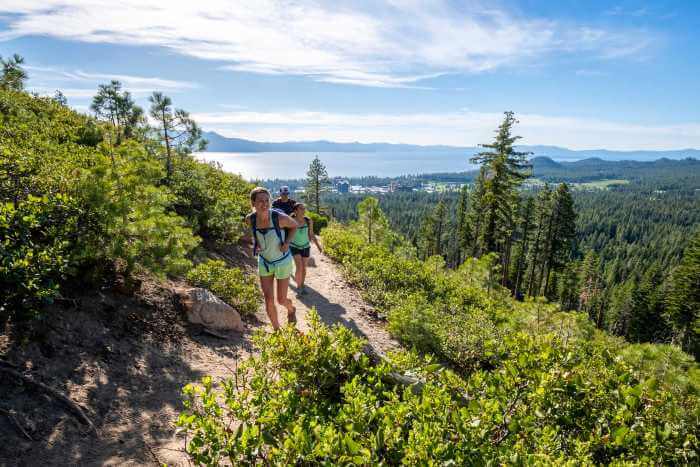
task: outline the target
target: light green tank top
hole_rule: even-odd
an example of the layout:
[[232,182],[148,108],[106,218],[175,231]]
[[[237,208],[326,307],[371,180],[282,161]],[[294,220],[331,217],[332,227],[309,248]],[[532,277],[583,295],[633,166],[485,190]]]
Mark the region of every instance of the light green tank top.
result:
[[[262,256],[265,261],[270,262],[277,261],[285,255],[280,248],[281,244],[273,226],[269,227],[271,228],[265,229],[256,228],[256,235],[259,248],[258,254]],[[280,229],[283,241],[286,237],[286,231],[282,228]]]
[[306,224],[302,226],[297,227],[295,235],[291,242],[291,246],[298,249],[304,249],[310,247],[309,231],[308,226],[308,218],[305,218]]

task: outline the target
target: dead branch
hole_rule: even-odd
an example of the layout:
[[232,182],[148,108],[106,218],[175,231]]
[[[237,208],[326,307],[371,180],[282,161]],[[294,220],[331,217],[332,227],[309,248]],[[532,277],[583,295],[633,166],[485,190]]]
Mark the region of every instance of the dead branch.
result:
[[24,435],[29,441],[34,441],[32,437],[25,430],[17,419],[13,411],[6,410],[0,407],[0,414],[5,415],[22,435]]
[[31,377],[23,374],[10,368],[0,366],[0,372],[4,372],[12,376],[16,379],[22,382],[35,387],[64,403],[76,417],[90,428],[93,432],[97,433],[96,428],[90,419],[85,414],[83,410],[78,405],[65,395],[45,384],[35,380]]

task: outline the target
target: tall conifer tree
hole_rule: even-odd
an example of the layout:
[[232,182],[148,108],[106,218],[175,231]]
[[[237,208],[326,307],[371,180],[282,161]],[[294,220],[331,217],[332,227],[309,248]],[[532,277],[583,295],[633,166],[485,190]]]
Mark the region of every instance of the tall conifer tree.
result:
[[312,161],[307,172],[306,187],[305,186],[304,198],[314,212],[321,214],[322,206],[321,197],[328,189],[330,182],[326,168],[317,155]]

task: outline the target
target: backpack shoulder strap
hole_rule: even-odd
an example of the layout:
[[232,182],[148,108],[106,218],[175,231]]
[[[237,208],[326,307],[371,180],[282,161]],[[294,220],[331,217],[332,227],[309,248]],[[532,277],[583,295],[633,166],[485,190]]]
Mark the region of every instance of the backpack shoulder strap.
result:
[[271,219],[273,227],[280,242],[280,244],[284,243],[284,240],[282,236],[281,229],[279,223],[279,211],[275,209],[271,209]]
[[250,222],[252,233],[254,249],[254,253],[257,254],[258,242],[256,232],[256,214],[254,211],[250,216]]

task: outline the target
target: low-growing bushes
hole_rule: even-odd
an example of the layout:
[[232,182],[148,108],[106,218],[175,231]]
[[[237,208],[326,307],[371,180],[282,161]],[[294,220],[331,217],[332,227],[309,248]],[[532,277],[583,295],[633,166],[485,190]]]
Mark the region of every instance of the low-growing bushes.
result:
[[147,138],[124,138],[117,144],[110,138],[101,139],[113,130],[109,123],[98,122],[50,99],[8,90],[0,90],[0,287],[0,314],[20,319],[39,317],[45,305],[61,293],[61,286],[71,280],[84,282],[86,277],[97,279],[115,271],[127,276],[138,271],[147,271],[158,276],[183,274],[191,267],[190,254],[199,243],[199,235],[226,242],[235,242],[243,231],[243,216],[249,208],[247,197],[250,185],[237,176],[225,173],[215,166],[199,162],[187,154],[177,158],[171,186],[164,183],[165,173],[159,145]]
[[[388,315],[390,332],[407,346],[414,346],[419,350],[436,354],[466,371],[482,366],[492,367],[498,357],[498,352],[495,348],[500,339],[497,324],[503,317],[503,310],[497,306],[496,299],[502,297],[496,289],[492,291],[492,298],[479,279],[471,284],[463,279],[464,271],[450,273],[444,272],[444,264],[437,257],[423,262],[414,257],[394,254],[383,244],[367,244],[361,235],[347,230],[337,224],[329,227],[322,233],[327,254],[343,264],[349,280],[363,291],[365,298]],[[479,265],[469,264],[472,271]]]
[[[633,373],[627,363],[596,342],[575,345],[550,332],[537,336],[518,331],[504,337],[502,345],[507,351],[498,368],[476,370],[463,378],[429,358],[403,352],[392,354],[389,361],[373,367],[361,350],[364,343],[343,326],[326,327],[314,313],[310,315],[310,330],[303,336],[289,327],[273,334],[259,333],[254,340],[260,352],[240,365],[233,376],[217,384],[207,376],[200,385],[190,384],[184,388],[185,406],[177,424],[188,433],[187,451],[194,462],[209,465],[229,464],[304,465],[529,465],[575,463],[586,464],[695,464],[698,450],[697,397],[687,390],[673,395],[662,382]],[[422,381],[417,387],[399,384],[395,372],[402,372]]]
[[230,268],[222,261],[210,260],[194,267],[187,274],[187,280],[195,286],[206,288],[234,308],[242,315],[252,315],[257,311],[260,301],[260,294],[254,279],[238,268]]
[[329,221],[328,217],[323,216],[309,210],[310,211],[306,211],[306,215],[312,220],[315,234],[318,235],[328,226]]

